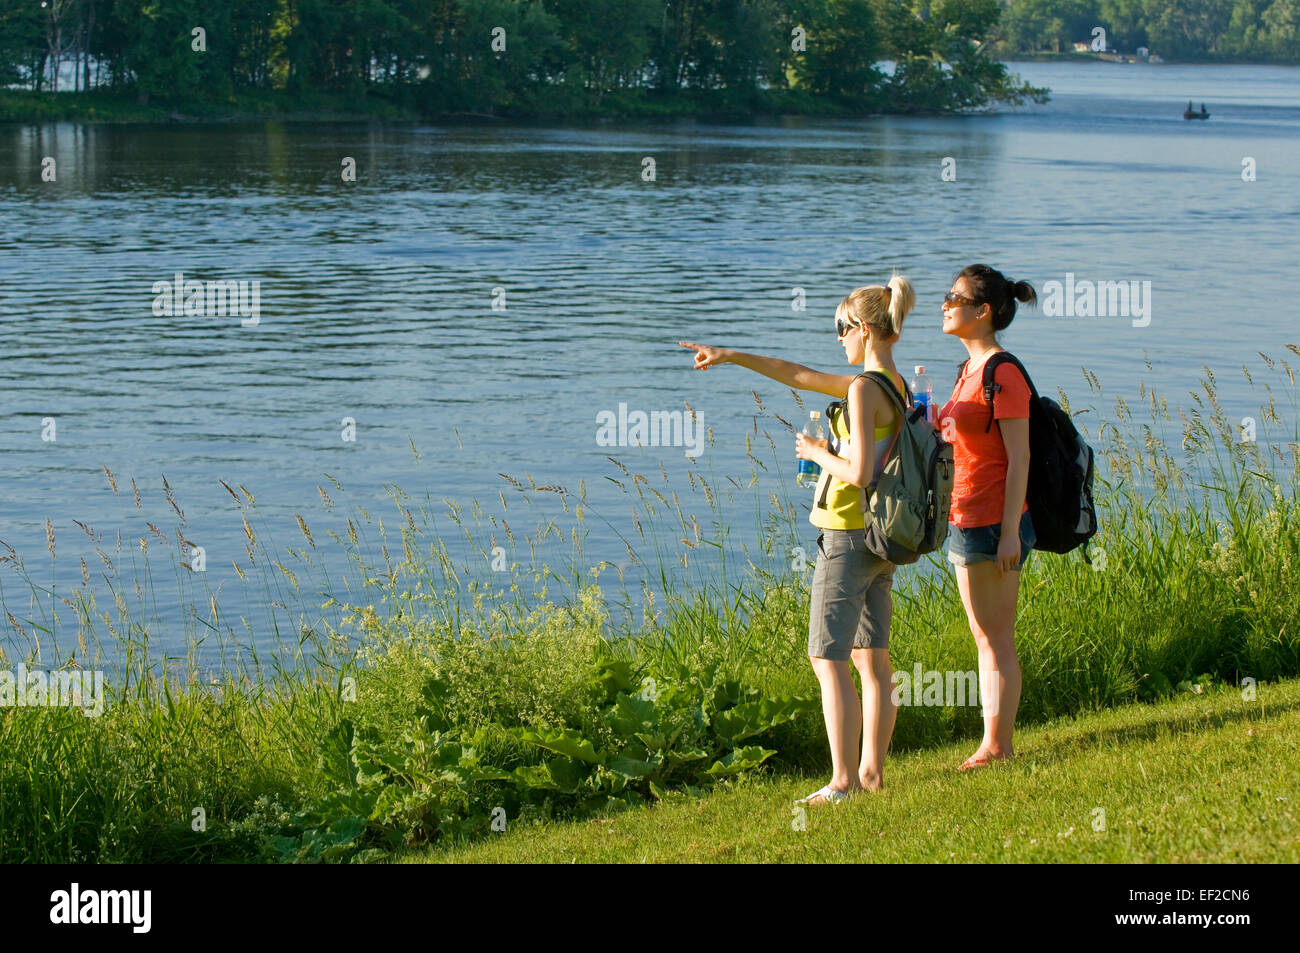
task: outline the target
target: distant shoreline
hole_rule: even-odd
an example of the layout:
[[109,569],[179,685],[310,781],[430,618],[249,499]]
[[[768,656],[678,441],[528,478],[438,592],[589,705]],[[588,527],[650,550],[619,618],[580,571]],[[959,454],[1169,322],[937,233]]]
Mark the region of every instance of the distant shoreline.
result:
[[511,111],[492,113],[427,111],[416,102],[341,94],[312,94],[300,97],[280,91],[245,93],[221,103],[140,103],[134,93],[113,93],[109,91],[40,93],[23,90],[0,90],[0,123],[71,122],[106,124],[228,123],[268,121],[301,122],[405,121],[450,123],[587,122],[694,119],[726,121],[761,118],[800,117],[847,119],[886,115],[975,116],[1004,104],[998,103],[972,110],[935,110],[847,107],[802,91],[765,91],[745,106],[726,102],[722,95],[687,93],[667,99],[647,90],[606,96],[598,106],[565,110]]
[[1125,59],[1122,63],[1116,59],[1113,53],[1102,54],[1073,51],[1057,53],[1046,52],[1033,54],[1019,53],[1013,57],[998,57],[997,61],[1013,67],[1017,63],[1067,62],[1080,64],[1090,62],[1101,64],[1152,66],[1192,66],[1215,67],[1243,66],[1297,68],[1300,63],[1233,59],[1200,59],[1190,60],[1161,57],[1156,63],[1144,60],[1129,52],[1121,52]]
[[[496,113],[432,111],[424,108],[411,95],[399,100],[378,92],[369,96],[337,93],[293,94],[279,90],[244,92],[224,102],[141,103],[134,92],[33,92],[28,90],[0,89],[0,123],[74,122],[113,125],[266,122],[430,122],[447,124],[556,122],[576,124],[663,120],[735,121],[792,117],[855,119],[892,115],[941,116],[969,116],[1001,111],[1009,103],[995,102],[973,109],[939,110],[893,108],[881,103],[872,108],[846,106],[802,90],[764,90],[744,104],[727,101],[725,91],[682,91],[680,95],[663,96],[649,89],[607,94],[597,105],[565,109],[505,110]],[[1017,54],[1015,58],[999,58],[1013,73],[1017,64],[1053,62],[1151,66],[1237,66],[1297,68],[1300,64],[1217,60],[1168,60],[1152,63],[1123,53],[1127,60],[1119,63],[1112,55],[1073,51],[1057,53]]]

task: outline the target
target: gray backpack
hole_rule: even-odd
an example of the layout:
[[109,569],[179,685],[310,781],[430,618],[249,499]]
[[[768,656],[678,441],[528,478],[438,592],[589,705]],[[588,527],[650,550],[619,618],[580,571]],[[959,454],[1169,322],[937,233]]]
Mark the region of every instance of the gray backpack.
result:
[[[863,509],[866,520],[866,540],[868,548],[879,557],[898,565],[915,563],[921,555],[941,549],[948,533],[950,500],[954,481],[953,449],[926,418],[924,406],[914,406],[910,393],[901,396],[887,375],[877,370],[863,374],[877,381],[902,415],[902,422],[886,453],[886,460],[876,479],[863,489]],[[848,422],[846,396],[844,403],[845,426]]]

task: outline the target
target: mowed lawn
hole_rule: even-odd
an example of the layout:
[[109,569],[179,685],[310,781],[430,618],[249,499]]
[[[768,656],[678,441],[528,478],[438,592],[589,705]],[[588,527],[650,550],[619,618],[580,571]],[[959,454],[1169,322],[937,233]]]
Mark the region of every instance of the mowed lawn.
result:
[[885,791],[856,796],[838,806],[816,805],[797,812],[793,801],[820,787],[825,777],[760,776],[719,788],[699,799],[674,794],[666,801],[576,823],[509,824],[506,831],[472,845],[409,852],[399,862],[505,863],[520,862],[1104,862],[1300,862],[1300,680],[1258,685],[1252,702],[1234,688],[1182,695],[1156,705],[1132,705],[1018,731],[1016,761],[965,774],[954,769],[975,748],[975,741],[893,757],[887,762]]

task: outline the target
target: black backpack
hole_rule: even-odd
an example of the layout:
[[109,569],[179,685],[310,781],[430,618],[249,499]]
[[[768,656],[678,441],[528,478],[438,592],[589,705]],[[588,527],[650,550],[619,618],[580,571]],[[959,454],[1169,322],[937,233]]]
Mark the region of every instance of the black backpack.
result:
[[988,357],[983,370],[983,396],[991,411],[986,433],[993,427],[993,397],[1002,387],[995,382],[996,368],[1003,363],[1012,363],[1023,376],[1031,392],[1029,427],[1030,457],[1027,500],[1037,540],[1033,548],[1052,553],[1067,553],[1082,545],[1086,547],[1086,542],[1097,532],[1097,518],[1093,499],[1094,453],[1078,432],[1069,414],[1052,399],[1040,396],[1021,362],[1010,353],[1003,351]]

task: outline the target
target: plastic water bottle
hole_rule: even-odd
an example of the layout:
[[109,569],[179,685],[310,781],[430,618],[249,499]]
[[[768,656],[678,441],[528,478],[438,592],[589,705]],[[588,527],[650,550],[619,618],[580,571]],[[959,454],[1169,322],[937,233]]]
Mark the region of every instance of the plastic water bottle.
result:
[[936,409],[934,405],[932,385],[925,374],[925,365],[915,365],[914,370],[915,376],[909,385],[912,392],[914,403],[918,406],[925,406],[925,418],[933,424],[935,420]]
[[[797,483],[801,486],[815,486],[820,476],[821,470],[820,465],[813,461],[797,457]],[[821,420],[821,415],[819,411],[814,410],[809,413],[809,420],[802,431],[805,436],[813,440],[823,440],[826,436]]]

